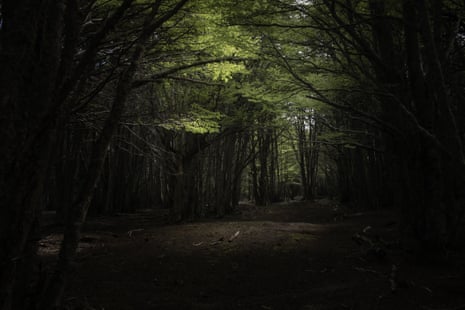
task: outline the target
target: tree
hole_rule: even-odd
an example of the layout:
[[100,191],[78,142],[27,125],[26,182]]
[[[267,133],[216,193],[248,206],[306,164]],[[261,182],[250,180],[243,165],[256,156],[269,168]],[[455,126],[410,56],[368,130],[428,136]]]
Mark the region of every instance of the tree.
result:
[[[148,77],[142,80],[134,79],[142,70],[141,62],[149,56],[154,57],[165,49],[157,47],[168,39],[167,34],[174,24],[182,20],[177,13],[187,4],[188,0],[172,1],[168,0],[137,2],[127,0],[120,3],[111,2],[69,0],[54,2],[47,1],[16,3],[3,0],[1,7],[1,43],[0,57],[2,65],[0,98],[3,120],[0,131],[5,137],[0,147],[5,156],[1,166],[2,204],[1,213],[1,278],[0,301],[2,309],[23,308],[36,301],[22,298],[29,294],[25,289],[34,278],[32,271],[37,242],[36,233],[46,191],[45,184],[55,149],[64,142],[60,130],[68,125],[74,114],[87,107],[109,85],[115,87],[115,94],[111,96],[109,112],[101,124],[101,129],[90,149],[83,181],[70,191],[77,193],[70,201],[66,216],[65,235],[55,273],[44,288],[39,307],[47,309],[59,303],[70,262],[73,260],[80,237],[80,228],[86,217],[95,188],[98,184],[109,146],[122,118],[130,92],[136,87],[165,78],[181,70],[225,60],[224,56],[211,59],[211,54],[206,54],[204,59],[193,59],[178,66],[168,65],[166,57],[158,67],[153,63]],[[122,40],[121,34],[127,34],[126,40]]]
[[[386,202],[401,206],[408,225],[425,248],[441,248],[453,242],[458,223],[463,217],[463,183],[462,176],[463,162],[462,137],[460,133],[461,104],[456,98],[462,98],[462,91],[456,87],[457,75],[457,66],[461,67],[462,43],[461,39],[463,6],[455,2],[441,1],[405,1],[401,3],[394,1],[332,1],[302,2],[270,1],[277,9],[272,10],[274,19],[265,21],[264,16],[270,16],[270,10],[265,10],[263,15],[250,16],[246,25],[260,28],[268,39],[271,53],[277,61],[302,88],[307,90],[308,96],[347,113],[343,116],[358,120],[348,124],[350,130],[368,130],[377,138],[381,129],[382,139],[372,139],[376,143],[372,150],[378,149],[377,144],[385,152],[381,161],[377,160],[371,171],[381,170],[390,171],[384,174],[387,178],[386,186],[395,198]],[[361,161],[347,175],[357,175],[364,165]],[[353,101],[353,94],[363,94],[366,99]],[[346,81],[335,87],[333,82],[342,79]],[[287,33],[286,39],[281,35],[283,31]],[[333,79],[331,83],[324,83],[329,78]]]
[[[0,75],[0,108],[4,117],[1,126],[1,134],[5,137],[1,144],[1,151],[6,156],[0,167],[1,179],[1,236],[0,302],[2,309],[21,308],[28,302],[23,295],[29,293],[20,291],[27,287],[37,242],[35,235],[42,203],[42,195],[50,158],[53,153],[57,127],[67,115],[59,115],[65,101],[73,92],[75,83],[84,76],[85,71],[91,64],[96,55],[98,46],[106,35],[123,16],[133,1],[125,1],[113,11],[111,15],[90,40],[88,46],[77,64],[72,61],[78,48],[77,38],[83,22],[78,14],[78,1],[72,1],[27,1],[23,2],[3,1],[1,7],[1,40],[0,60],[3,69]],[[89,7],[83,3],[82,14],[88,13]]]

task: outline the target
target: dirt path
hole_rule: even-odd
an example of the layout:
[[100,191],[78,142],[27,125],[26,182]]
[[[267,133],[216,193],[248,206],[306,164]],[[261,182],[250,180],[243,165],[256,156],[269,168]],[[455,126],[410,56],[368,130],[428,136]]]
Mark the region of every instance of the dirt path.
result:
[[[87,227],[74,278],[68,293],[68,303],[82,306],[91,305],[93,309],[271,309],[464,309],[456,306],[465,305],[465,281],[463,264],[418,264],[414,257],[405,254],[396,243],[397,220],[392,212],[376,212],[339,216],[329,206],[293,204],[289,205],[277,205],[265,208],[243,207],[242,214],[219,221],[209,221],[172,226],[162,225],[162,215],[151,212],[91,221]],[[359,246],[353,239],[354,234],[362,232],[367,226],[372,227],[365,232],[375,244]],[[51,235],[43,241],[43,255],[50,254],[56,241],[55,236]]]

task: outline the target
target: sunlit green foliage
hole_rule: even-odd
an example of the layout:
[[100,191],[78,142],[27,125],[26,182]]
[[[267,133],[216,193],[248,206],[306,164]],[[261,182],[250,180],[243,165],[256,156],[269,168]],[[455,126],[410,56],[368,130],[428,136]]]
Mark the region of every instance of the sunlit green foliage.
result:
[[220,129],[220,125],[219,123],[222,118],[221,113],[217,112],[213,112],[204,108],[197,104],[193,104],[190,111],[187,114],[175,119],[176,118],[169,119],[165,122],[159,125],[162,127],[169,130],[179,131],[179,130],[196,134],[218,133]]

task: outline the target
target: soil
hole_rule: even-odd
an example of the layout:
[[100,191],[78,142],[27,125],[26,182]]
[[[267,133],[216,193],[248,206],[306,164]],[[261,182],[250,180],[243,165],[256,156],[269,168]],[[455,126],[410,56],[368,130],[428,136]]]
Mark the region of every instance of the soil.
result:
[[[242,204],[238,213],[223,219],[171,225],[165,224],[164,210],[144,210],[140,212],[90,220],[86,226],[74,272],[67,292],[66,303],[69,309],[199,309],[255,309],[259,310],[284,309],[320,310],[345,309],[465,309],[465,262],[463,252],[457,252],[445,259],[438,260],[419,255],[405,243],[399,244],[399,222],[396,212],[386,210],[356,213],[345,212],[330,204],[295,202],[264,207]],[[46,258],[55,255],[60,236],[50,232],[41,242],[41,255]]]

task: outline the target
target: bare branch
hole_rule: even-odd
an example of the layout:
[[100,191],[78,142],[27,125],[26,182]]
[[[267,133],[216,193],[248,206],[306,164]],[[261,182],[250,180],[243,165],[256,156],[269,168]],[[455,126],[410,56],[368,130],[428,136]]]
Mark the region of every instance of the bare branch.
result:
[[148,78],[134,81],[132,87],[137,88],[156,81],[160,80],[180,71],[213,63],[228,62],[240,62],[246,60],[242,58],[232,57],[224,57],[222,58],[217,58],[199,61],[170,68],[155,74]]

